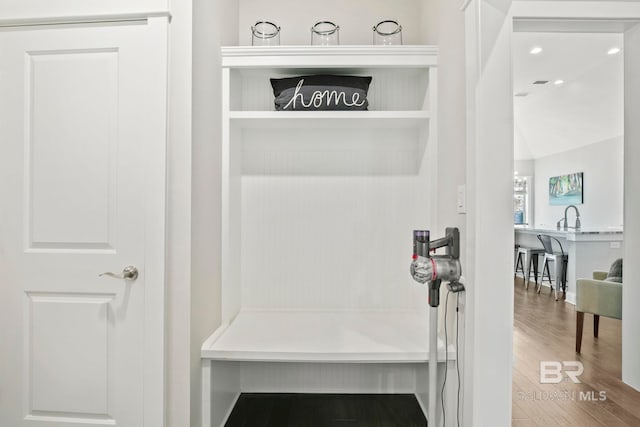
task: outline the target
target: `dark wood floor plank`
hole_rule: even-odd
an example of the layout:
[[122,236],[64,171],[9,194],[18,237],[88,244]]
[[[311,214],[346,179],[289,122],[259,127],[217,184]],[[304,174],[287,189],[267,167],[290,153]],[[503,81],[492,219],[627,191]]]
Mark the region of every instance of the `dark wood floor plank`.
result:
[[291,399],[275,399],[273,403],[269,427],[293,427],[294,425],[290,423],[290,415],[291,407],[293,403]]
[[230,427],[391,427],[425,427],[427,423],[415,396],[410,394],[278,394],[242,393],[239,398],[225,426]]

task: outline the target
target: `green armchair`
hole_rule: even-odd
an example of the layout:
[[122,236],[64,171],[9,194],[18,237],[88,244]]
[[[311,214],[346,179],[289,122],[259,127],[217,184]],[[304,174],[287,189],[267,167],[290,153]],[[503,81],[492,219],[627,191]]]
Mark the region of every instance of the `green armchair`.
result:
[[577,315],[576,334],[576,353],[580,353],[581,347],[584,318],[584,313],[592,313],[594,316],[594,337],[598,337],[599,316],[603,316],[618,319],[622,319],[622,283],[615,282],[604,280],[608,273],[603,271],[593,271],[593,279],[578,279],[576,282],[576,311]]

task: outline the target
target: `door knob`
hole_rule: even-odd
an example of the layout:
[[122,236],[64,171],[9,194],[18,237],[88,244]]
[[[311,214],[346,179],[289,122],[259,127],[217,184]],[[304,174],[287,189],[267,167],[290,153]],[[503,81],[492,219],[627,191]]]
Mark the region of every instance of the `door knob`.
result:
[[136,280],[138,276],[138,269],[133,266],[128,266],[123,269],[122,274],[116,274],[111,272],[107,272],[99,274],[99,276],[109,276],[114,278],[127,280],[132,281]]

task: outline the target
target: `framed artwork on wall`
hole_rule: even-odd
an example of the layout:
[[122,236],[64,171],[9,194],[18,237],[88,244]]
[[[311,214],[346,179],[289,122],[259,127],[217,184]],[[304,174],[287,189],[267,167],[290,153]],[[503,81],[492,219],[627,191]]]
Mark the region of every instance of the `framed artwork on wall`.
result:
[[583,203],[583,172],[568,174],[549,178],[549,201],[550,205],[574,205]]

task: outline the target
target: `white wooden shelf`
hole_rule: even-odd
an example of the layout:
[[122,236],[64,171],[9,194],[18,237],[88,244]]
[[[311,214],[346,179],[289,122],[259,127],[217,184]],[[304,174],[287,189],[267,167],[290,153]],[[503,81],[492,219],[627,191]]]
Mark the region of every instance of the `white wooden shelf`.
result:
[[417,129],[425,125],[430,117],[429,111],[420,110],[414,111],[232,111],[228,113],[232,125],[241,128],[287,129],[310,128],[328,128],[333,129],[356,128],[370,128]]
[[437,62],[438,47],[434,46],[415,45],[385,46],[342,45],[340,46],[271,46],[267,47],[247,46],[233,46],[221,48],[222,60],[222,67],[245,68],[293,68],[297,69],[306,68],[320,69],[385,67],[392,68],[413,67],[417,68],[435,66]]
[[[223,325],[203,344],[201,356],[206,359],[232,361],[277,362],[374,363],[420,363],[428,361],[428,321],[426,312],[406,311],[245,311],[240,312],[230,325]],[[445,356],[444,343],[439,340],[438,351],[438,361],[455,360],[455,349],[452,345]]]

